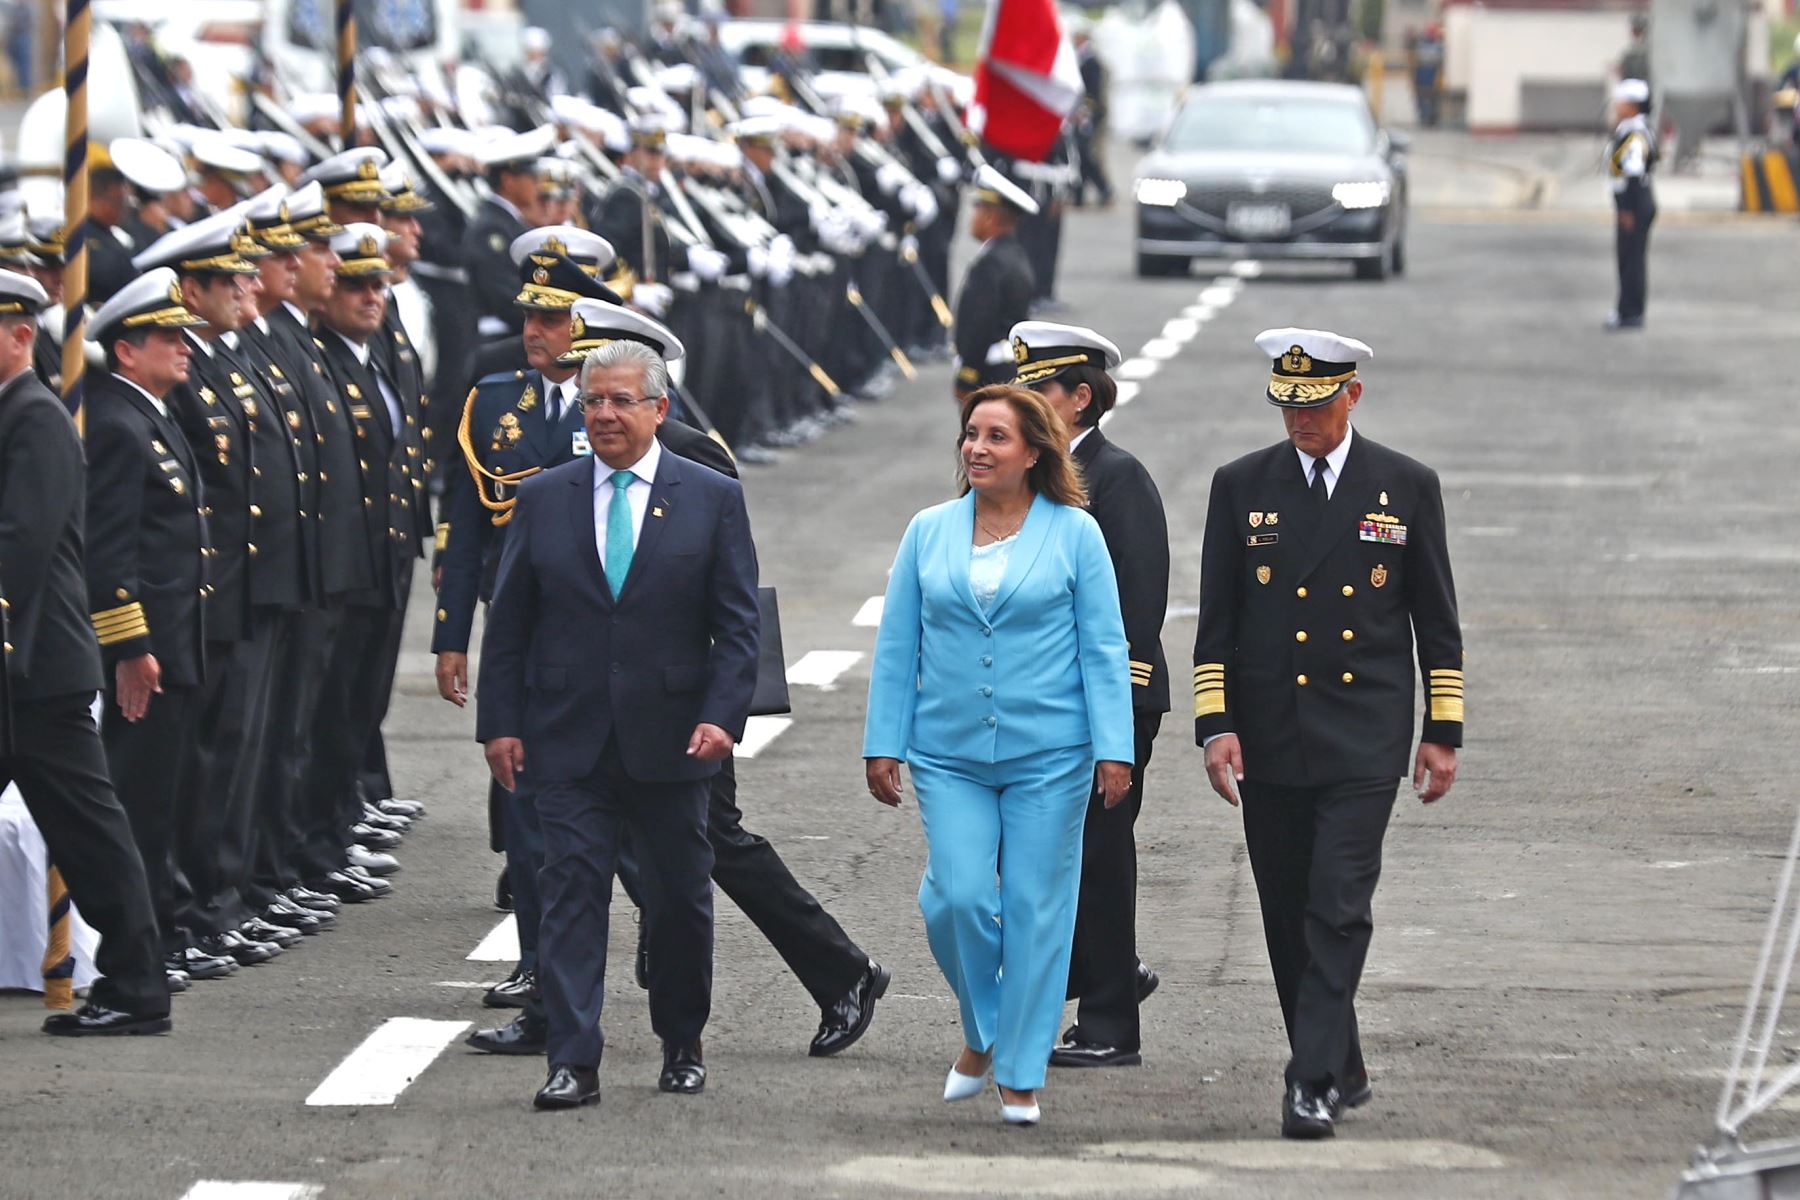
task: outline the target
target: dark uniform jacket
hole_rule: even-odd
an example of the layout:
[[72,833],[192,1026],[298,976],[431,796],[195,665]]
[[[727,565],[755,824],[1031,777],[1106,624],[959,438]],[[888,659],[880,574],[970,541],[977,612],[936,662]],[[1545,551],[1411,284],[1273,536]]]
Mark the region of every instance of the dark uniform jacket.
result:
[[[675,268],[670,261],[671,250],[670,237],[661,213],[660,187],[653,186],[634,172],[627,172],[607,191],[591,222],[594,230],[612,245],[617,255],[640,278],[663,283]],[[651,263],[646,269],[644,221],[647,213],[651,222],[650,244]]]
[[1129,650],[1134,710],[1159,714],[1170,710],[1168,670],[1160,638],[1166,614],[1170,561],[1166,516],[1160,495],[1146,468],[1133,456],[1108,440],[1097,426],[1087,432],[1073,452],[1089,489],[1087,510],[1101,527],[1115,571]]
[[402,409],[397,433],[373,369],[383,358],[372,337],[368,365],[361,363],[343,338],[331,330],[321,333],[329,372],[336,384],[339,404],[346,407],[355,421],[359,471],[364,501],[364,529],[375,567],[373,592],[353,598],[353,602],[379,607],[404,609],[410,587],[412,561],[422,556],[432,534],[423,467],[423,437],[418,421],[419,395],[400,380],[390,380]]
[[527,230],[525,224],[493,198],[489,197],[482,201],[463,236],[462,259],[468,271],[478,318],[495,318],[504,323],[507,333],[519,333],[523,327],[523,314],[511,303],[518,292],[518,269],[510,257],[510,244]]
[[255,400],[256,390],[245,369],[217,352],[209,354],[193,336],[189,382],[172,390],[166,401],[194,455],[205,496],[204,511],[211,540],[209,581],[214,589],[208,604],[207,637],[214,642],[241,641],[248,637],[251,590],[252,472],[255,464],[244,400]]
[[1028,318],[1035,278],[1025,250],[1015,233],[988,240],[969,266],[955,306],[954,345],[960,360],[955,382],[967,389],[1011,380],[1016,368],[1010,356],[1000,363],[989,363],[989,351],[995,344],[1007,342],[1013,325]]
[[173,419],[162,416],[143,392],[117,377],[94,373],[85,385],[87,480],[86,578],[89,610],[108,672],[120,661],[154,653],[165,685],[196,686],[203,681],[210,602],[209,566],[220,560],[211,556],[205,497],[196,454]]
[[62,343],[40,319],[34,339],[33,354],[33,369],[40,381],[52,392],[60,392],[62,367]]
[[138,276],[130,260],[149,243],[137,241],[125,228],[108,226],[91,217],[83,223],[84,244],[88,255],[89,303],[95,306],[102,304]]
[[1438,478],[1432,469],[1355,433],[1342,472],[1324,512],[1316,515],[1298,454],[1286,441],[1231,462],[1215,473],[1206,521],[1198,634],[1194,653],[1197,740],[1232,731],[1240,737],[1246,777],[1261,783],[1302,787],[1406,775],[1414,729],[1415,658],[1428,690],[1422,740],[1460,747],[1463,721],[1462,644]]
[[28,372],[0,387],[0,588],[4,594],[0,612],[6,620],[5,673],[12,701],[101,690],[104,680],[88,603],[83,550],[85,497],[85,466],[80,438],[62,402]]
[[365,528],[364,499],[357,448],[356,423],[347,405],[341,402],[335,381],[325,373],[323,343],[284,305],[269,314],[269,345],[288,380],[300,380],[305,409],[302,422],[310,426],[316,465],[302,485],[308,511],[317,517],[318,560],[321,594],[328,602],[374,586],[374,562]]
[[251,583],[253,605],[293,610],[318,603],[316,502],[308,499],[316,469],[316,446],[303,412],[306,403],[286,371],[273,359],[260,330],[253,325],[238,333],[238,346],[228,356],[244,365],[257,393],[243,401],[255,459],[252,481],[251,542],[257,549]]

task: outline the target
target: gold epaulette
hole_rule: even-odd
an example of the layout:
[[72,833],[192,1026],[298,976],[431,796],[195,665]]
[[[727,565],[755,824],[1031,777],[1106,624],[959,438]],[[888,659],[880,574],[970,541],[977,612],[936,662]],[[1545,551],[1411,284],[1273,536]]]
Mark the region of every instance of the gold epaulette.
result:
[[149,631],[146,615],[140,602],[134,602],[119,607],[94,613],[90,615],[99,643],[103,647],[149,636]]
[[1226,709],[1224,682],[1225,670],[1223,663],[1206,663],[1196,665],[1194,672],[1195,717],[1199,717],[1224,713]]
[[1452,669],[1433,669],[1428,672],[1428,696],[1431,720],[1436,721],[1462,723],[1464,719],[1464,679],[1462,670]]

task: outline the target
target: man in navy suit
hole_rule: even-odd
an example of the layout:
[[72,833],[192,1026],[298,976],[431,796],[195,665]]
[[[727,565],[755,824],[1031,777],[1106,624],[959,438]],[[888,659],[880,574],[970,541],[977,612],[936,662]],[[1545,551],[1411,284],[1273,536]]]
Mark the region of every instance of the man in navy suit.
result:
[[648,862],[646,907],[657,913],[649,947],[651,1024],[665,1046],[661,1090],[692,1094],[704,1087],[701,1035],[710,1010],[713,858],[706,831],[708,782],[742,735],[756,680],[759,638],[755,552],[739,483],[663,451],[655,435],[667,412],[668,376],[656,325],[620,308],[616,327],[628,333],[592,352],[582,368],[579,398],[592,455],[532,476],[521,485],[489,612],[482,653],[478,732],[496,780],[511,790],[522,771],[533,779],[547,852],[541,875],[540,985],[548,1019],[549,1078],[534,1100],[538,1108],[570,1108],[597,1101],[609,901],[621,838],[628,827],[639,855]]

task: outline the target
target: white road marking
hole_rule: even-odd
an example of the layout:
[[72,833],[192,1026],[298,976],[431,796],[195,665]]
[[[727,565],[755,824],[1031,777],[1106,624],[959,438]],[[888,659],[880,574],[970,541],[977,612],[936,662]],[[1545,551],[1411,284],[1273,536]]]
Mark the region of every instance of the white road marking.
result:
[[322,1188],[318,1185],[300,1183],[202,1180],[196,1183],[182,1196],[181,1200],[310,1200],[321,1195]]
[[1344,1138],[1329,1142],[1284,1142],[1273,1139],[1184,1142],[1107,1143],[1092,1147],[1086,1152],[1090,1158],[1169,1160],[1203,1167],[1250,1171],[1326,1171],[1383,1172],[1417,1168],[1444,1170],[1499,1169],[1506,1165],[1500,1155],[1484,1148],[1452,1142],[1419,1139],[1369,1140]]
[[471,1023],[463,1021],[395,1017],[384,1022],[332,1071],[304,1102],[309,1106],[344,1106],[391,1105]]
[[773,716],[753,716],[748,719],[743,737],[736,746],[735,757],[751,760],[764,750],[793,724],[792,718]]
[[1204,322],[1212,319],[1216,314],[1216,307],[1208,304],[1195,303],[1186,307],[1182,311],[1182,317],[1199,322]]
[[1236,288],[1221,286],[1213,286],[1202,290],[1198,298],[1200,303],[1211,305],[1216,308],[1228,305],[1236,299]]
[[867,1185],[940,1195],[1008,1195],[1042,1197],[1084,1197],[1102,1195],[1195,1194],[1215,1183],[1214,1177],[1187,1167],[1158,1163],[1135,1164],[1002,1155],[933,1154],[916,1156],[874,1155],[854,1158],[829,1168],[825,1174],[860,1191]]
[[487,989],[493,987],[498,981],[437,981],[434,986],[446,988],[463,989]]
[[1190,340],[1197,335],[1200,329],[1200,321],[1183,317],[1177,317],[1166,322],[1161,335],[1165,339],[1182,342]]
[[1115,373],[1117,378],[1125,380],[1140,380],[1147,379],[1155,375],[1162,365],[1159,361],[1141,357],[1125,360]]
[[520,956],[520,948],[515,917],[509,914],[496,925],[467,957],[467,961],[492,962],[504,962],[517,961]]
[[1167,338],[1158,337],[1146,342],[1139,352],[1140,358],[1162,361],[1173,358],[1181,352],[1184,343]]
[[1141,392],[1141,384],[1129,381],[1123,381],[1116,384],[1116,406],[1122,406],[1128,404]]
[[828,691],[835,690],[835,682],[838,677],[855,665],[864,657],[862,652],[815,650],[807,653],[786,670],[786,678],[789,685],[813,687]]
[[829,836],[825,835],[798,835],[796,840],[813,841],[826,841],[830,840]]
[[875,627],[879,625],[884,605],[885,596],[873,596],[865,600],[852,619],[852,625],[860,627]]

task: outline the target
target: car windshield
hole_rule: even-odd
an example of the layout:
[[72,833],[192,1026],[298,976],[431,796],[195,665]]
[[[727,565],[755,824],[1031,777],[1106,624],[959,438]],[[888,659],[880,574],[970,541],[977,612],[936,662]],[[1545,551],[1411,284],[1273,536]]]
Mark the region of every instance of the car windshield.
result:
[[1367,153],[1371,147],[1375,131],[1368,115],[1359,105],[1339,102],[1261,97],[1198,97],[1181,107],[1165,138],[1164,149],[1177,152],[1252,150],[1282,153]]

